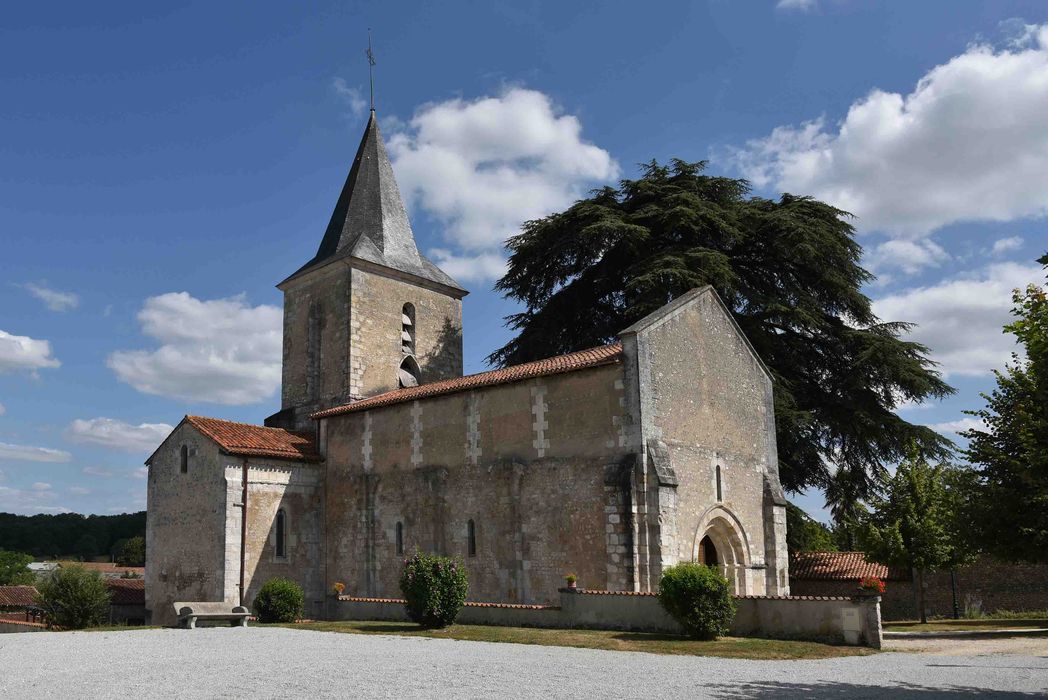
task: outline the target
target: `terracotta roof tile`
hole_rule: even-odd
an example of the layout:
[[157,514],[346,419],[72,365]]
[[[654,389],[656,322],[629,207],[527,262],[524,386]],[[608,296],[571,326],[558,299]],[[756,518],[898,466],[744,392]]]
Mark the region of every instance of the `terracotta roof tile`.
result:
[[280,428],[272,428],[198,416],[187,415],[185,419],[202,433],[219,444],[223,451],[232,455],[269,457],[311,462],[318,462],[323,459],[317,452],[312,436],[308,434],[290,431]]
[[117,605],[144,605],[145,601],[144,588],[144,579],[127,579],[120,578],[116,579],[107,579],[106,583],[110,590],[111,594],[111,603]]
[[461,377],[391,391],[348,404],[319,411],[310,416],[315,419],[375,408],[425,398],[556,374],[621,362],[622,358],[622,344],[617,342],[611,344],[523,364]]
[[91,571],[96,571],[104,575],[111,576],[118,576],[126,572],[131,572],[143,577],[145,571],[144,567],[125,566],[110,562],[81,562],[69,560],[55,562],[61,567],[80,566]]
[[35,606],[35,599],[38,591],[32,586],[20,586],[0,586],[0,607],[30,607]]
[[868,561],[864,552],[798,552],[790,563],[790,577],[803,580],[849,581],[871,576],[889,580],[906,580],[910,578],[905,569],[887,566]]

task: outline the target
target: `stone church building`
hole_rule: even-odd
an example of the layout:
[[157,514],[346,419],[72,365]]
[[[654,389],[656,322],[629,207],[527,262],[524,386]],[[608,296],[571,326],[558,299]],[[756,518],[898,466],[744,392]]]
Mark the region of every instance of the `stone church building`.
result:
[[461,304],[466,291],[419,252],[373,112],[315,257],[278,285],[284,295],[282,406],[260,426],[187,415],[148,460],[146,601],[155,624],[173,623],[172,601],[252,601],[262,583],[276,576],[296,579],[306,591],[306,615],[320,617],[334,582],[344,582],[347,595],[397,598],[401,564],[415,549],[461,557],[469,571],[471,601],[550,603],[569,572],[587,589],[656,591],[663,567],[691,559],[718,565],[740,595],[788,595],[784,499],[778,478],[771,377],[712,288],[695,289],[621,332],[612,345],[463,377]]

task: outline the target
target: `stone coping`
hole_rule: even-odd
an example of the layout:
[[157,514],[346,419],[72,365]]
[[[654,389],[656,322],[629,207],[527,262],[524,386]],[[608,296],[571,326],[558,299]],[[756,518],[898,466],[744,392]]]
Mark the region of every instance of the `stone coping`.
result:
[[[744,595],[746,596],[732,596],[737,599],[746,600],[821,601],[849,601],[853,598],[838,596],[770,596]],[[562,588],[561,591],[577,595],[619,596],[628,597],[657,597],[657,593],[629,591],[612,591],[593,589],[574,589]],[[560,606],[488,602],[480,602],[468,601],[463,605],[472,607],[543,610],[558,610]],[[338,601],[349,602],[379,603],[390,604],[406,604],[405,599],[346,596],[338,596]]]
[[[487,608],[514,609],[537,610],[549,610],[554,611],[562,609],[558,606],[548,605],[520,604],[489,602],[480,602],[468,601],[464,603],[464,607]],[[401,605],[406,604],[406,600],[402,599],[384,598],[377,598],[346,596],[338,596],[339,602],[356,602],[390,604],[397,604]]]

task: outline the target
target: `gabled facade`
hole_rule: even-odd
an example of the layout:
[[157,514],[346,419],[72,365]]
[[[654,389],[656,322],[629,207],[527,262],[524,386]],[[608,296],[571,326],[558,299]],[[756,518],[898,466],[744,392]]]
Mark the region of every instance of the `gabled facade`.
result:
[[553,601],[566,573],[577,573],[582,587],[652,592],[666,566],[695,559],[721,568],[739,595],[788,595],[784,498],[779,487],[771,377],[711,287],[691,291],[626,330],[610,345],[484,373],[461,376],[461,288],[418,252],[373,113],[316,256],[278,286],[284,293],[284,351],[282,407],[263,427],[187,416],[149,460],[146,598],[155,622],[168,623],[173,600],[220,600],[250,604],[260,584],[275,576],[295,578],[305,588],[308,616],[323,616],[325,596],[337,580],[353,595],[395,597],[403,558],[416,548],[464,558],[474,600],[537,603]]

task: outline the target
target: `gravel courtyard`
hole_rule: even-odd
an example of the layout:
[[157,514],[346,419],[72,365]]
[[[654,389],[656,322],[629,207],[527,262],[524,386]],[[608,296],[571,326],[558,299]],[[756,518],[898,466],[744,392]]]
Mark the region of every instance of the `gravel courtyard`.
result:
[[894,697],[945,698],[992,693],[994,697],[1024,697],[1048,693],[1048,655],[949,656],[901,653],[810,661],[754,661],[430,639],[313,632],[278,628],[211,628],[192,631],[168,630],[0,635],[0,698],[84,697],[185,698],[382,697],[710,697]]

